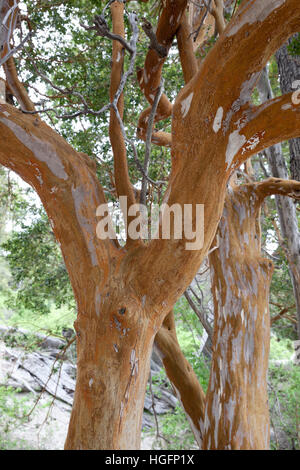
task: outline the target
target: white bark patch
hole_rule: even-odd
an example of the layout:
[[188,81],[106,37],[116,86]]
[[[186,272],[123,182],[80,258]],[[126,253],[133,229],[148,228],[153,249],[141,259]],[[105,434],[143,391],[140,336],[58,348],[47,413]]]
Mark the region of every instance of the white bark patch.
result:
[[253,24],[258,22],[262,22],[275,10],[285,3],[286,0],[268,0],[267,2],[265,1],[257,1],[249,7],[246,13],[242,10],[240,15],[237,18],[233,25],[226,30],[226,35],[230,37],[237,33],[241,28],[247,24]]
[[287,110],[292,108],[292,105],[288,103],[283,105],[282,105],[281,109],[283,110]]
[[237,130],[230,134],[227,147],[226,154],[226,161],[227,165],[226,169],[228,169],[230,166],[234,158],[241,148],[242,148],[246,141],[246,137],[244,135],[240,135],[238,130]]
[[181,107],[182,117],[185,118],[189,111],[191,104],[193,98],[194,92],[193,92],[189,94],[188,97],[181,101]]
[[240,330],[237,336],[237,337],[232,340],[232,356],[230,364],[230,368],[234,371],[236,367],[236,365],[240,363],[241,359],[242,344],[243,336],[243,332],[244,331]]
[[215,133],[218,133],[221,128],[222,124],[223,117],[224,111],[222,107],[219,107],[216,114],[213,125],[213,129]]
[[[250,100],[252,91],[261,73],[257,72],[250,75],[250,77],[247,81],[246,79],[241,86],[240,96],[233,102],[231,107],[226,116],[223,123],[223,130],[224,136],[229,128],[231,120],[235,113],[237,113],[241,108],[246,103]],[[238,129],[241,130],[245,125],[248,119],[246,115],[245,115],[239,119],[236,124]]]
[[241,317],[242,323],[245,321],[244,312],[243,308],[241,311]]
[[146,72],[144,68],[143,75],[143,79],[146,85],[148,83],[148,79],[149,80]]
[[120,60],[121,58],[121,55],[119,51],[118,50],[118,54],[116,60],[117,64]]
[[114,316],[114,322],[118,331],[121,332],[122,330],[122,325],[120,321],[118,320],[116,316]]
[[91,388],[93,384],[94,380],[93,382],[93,378],[92,377],[89,381],[89,387]]
[[243,238],[246,245],[250,244],[249,243],[249,236],[247,232],[245,232]]
[[125,403],[121,402],[120,407],[120,418],[124,417],[123,416],[124,410],[124,404]]
[[[253,359],[254,351],[254,332],[250,330],[251,331],[247,330],[245,334],[244,341],[244,359],[247,365],[249,365]],[[245,384],[246,382],[246,377],[245,379]]]
[[21,127],[13,122],[5,118],[0,118],[0,121],[10,129],[14,134],[19,141],[33,153],[37,160],[46,163],[51,172],[57,177],[61,179],[67,180],[68,176],[64,169],[64,167],[59,157],[50,143],[42,140],[26,131]]
[[131,376],[134,376],[138,374],[138,363],[139,359],[137,358],[136,357],[136,353],[135,349],[132,349],[130,358],[131,372]]
[[39,169],[37,168],[35,168],[36,173],[37,173],[36,177],[38,180],[41,186],[42,184],[43,186],[43,181],[41,173]]
[[235,400],[231,397],[230,396],[228,403],[225,404],[225,409],[227,418],[229,422],[229,436],[231,439],[232,427],[233,423],[233,419],[235,415],[235,411],[236,405]]
[[241,446],[244,440],[244,436],[245,436],[243,423],[241,422],[237,431],[235,434],[235,436],[239,446]]
[[219,397],[220,396],[216,393],[215,393],[213,398],[212,409],[212,414],[214,418],[215,423],[214,428],[214,438],[215,446],[217,449],[218,443],[218,436],[219,426],[219,422],[221,415],[222,409]]

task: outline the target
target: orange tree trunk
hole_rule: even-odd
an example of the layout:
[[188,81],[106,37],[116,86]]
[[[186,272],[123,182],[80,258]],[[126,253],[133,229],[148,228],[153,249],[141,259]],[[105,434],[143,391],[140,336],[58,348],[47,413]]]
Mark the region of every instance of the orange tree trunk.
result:
[[[172,158],[172,171],[164,202],[179,204],[183,208],[184,204],[192,204],[194,209],[193,230],[196,226],[195,204],[205,204],[204,244],[193,250],[186,249],[186,244],[194,241],[184,238],[154,239],[146,245],[141,242],[131,243],[122,249],[113,239],[100,240],[96,233],[98,205],[106,202],[103,191],[92,164],[81,154],[75,152],[65,140],[35,116],[26,115],[9,105],[0,105],[0,162],[17,173],[37,191],[51,221],[55,235],[60,244],[78,307],[76,327],[78,338],[78,380],[66,448],[120,449],[138,447],[143,401],[153,339],[176,301],[192,281],[213,240],[223,208],[227,181],[234,169],[253,154],[277,142],[298,136],[300,132],[299,106],[291,103],[291,94],[276,99],[256,108],[249,101],[260,72],[269,58],[288,37],[300,29],[300,6],[298,0],[274,1],[249,0],[244,2],[202,64],[200,69],[179,94],[173,107],[171,144]],[[186,2],[180,1],[182,10],[170,23],[167,7],[178,9],[171,0],[167,0],[163,7],[161,24],[168,36],[176,33],[179,19],[186,6]],[[148,61],[147,77],[152,73],[157,61]],[[124,158],[121,150],[115,157],[118,170]],[[133,195],[128,185],[123,188],[119,187],[119,194]],[[211,426],[217,422],[211,418]]]

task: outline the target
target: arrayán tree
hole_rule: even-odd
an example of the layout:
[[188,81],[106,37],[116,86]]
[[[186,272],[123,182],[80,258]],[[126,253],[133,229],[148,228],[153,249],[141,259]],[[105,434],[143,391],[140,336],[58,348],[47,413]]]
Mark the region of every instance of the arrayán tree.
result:
[[[11,104],[0,104],[0,162],[17,173],[37,191],[46,210],[63,255],[77,303],[78,315],[75,323],[78,355],[76,391],[65,449],[138,449],[140,444],[141,423],[150,356],[154,339],[162,327],[166,334],[164,346],[179,354],[174,333],[172,337],[172,308],[192,280],[211,246],[222,214],[229,178],[237,168],[254,154],[277,143],[300,135],[299,100],[293,92],[267,101],[258,107],[252,104],[251,95],[268,60],[283,43],[300,29],[300,0],[245,0],[224,19],[223,0],[215,0],[197,8],[189,7],[187,0],[167,0],[161,3],[156,32],[146,20],[142,27],[151,41],[143,66],[137,73],[138,83],[150,106],[139,117],[137,135],[146,141],[146,154],[150,143],[171,148],[172,166],[163,202],[170,206],[190,204],[194,207],[192,229],[196,228],[196,204],[204,204],[204,239],[202,247],[195,250],[186,249],[189,238],[176,239],[173,227],[169,240],[160,236],[148,242],[130,237],[128,229],[126,244],[122,247],[114,238],[100,239],[95,231],[100,218],[95,214],[98,206],[108,201],[90,156],[78,152],[59,134],[41,118],[43,109],[37,109],[18,77],[13,57],[15,32],[26,22],[30,36],[20,36],[21,47],[34,37],[30,16],[20,15],[17,1],[2,0],[0,4],[2,60],[9,98],[18,101],[19,109]],[[110,115],[109,133],[114,159],[113,175],[117,196],[127,196],[128,206],[145,201],[145,190],[149,181],[147,157],[142,166],[142,187],[138,192],[131,183],[126,150],[134,144],[124,133],[123,119],[126,101],[123,92],[127,75],[133,72],[139,34],[139,21],[129,2],[110,1],[103,14],[95,16],[93,25],[82,21],[82,29],[90,38],[89,47],[100,47],[97,36],[107,36],[112,42],[110,90]],[[203,416],[192,421],[197,440],[203,448],[252,449],[267,449],[269,435],[267,403],[259,393],[244,397],[242,413],[235,413],[234,396],[229,394],[225,376],[224,387],[219,379],[211,378],[210,387],[216,387]],[[162,89],[161,75],[163,66],[176,36],[185,84],[172,104]],[[255,328],[249,332],[243,348],[235,349],[235,359],[218,347],[214,348],[213,365],[228,361],[224,369],[241,368],[246,354],[249,363],[255,362],[260,343],[254,344],[259,335]],[[68,97],[71,111],[64,118],[88,115],[99,116],[100,110],[75,89],[63,88],[61,76],[54,88],[57,98]],[[203,408],[205,398],[188,364],[181,360],[183,384],[194,384],[189,405]],[[211,48],[203,60],[196,59],[192,30],[204,28],[204,39]],[[171,134],[153,126],[170,115],[172,119]],[[222,318],[222,331],[232,325],[233,319],[229,311]],[[233,425],[225,432],[219,425],[221,413]],[[258,294],[252,290],[252,304],[260,308]],[[131,35],[129,40],[125,34],[124,12]],[[219,35],[217,41],[210,41],[211,29]],[[133,217],[126,212],[124,216],[127,228]],[[112,29],[104,19],[110,9]],[[80,8],[80,2],[65,2],[71,7]],[[266,378],[263,373],[259,386],[264,390]],[[52,81],[41,71],[40,76],[48,83]],[[159,221],[163,225],[166,215],[164,211]],[[252,416],[259,409],[259,420]],[[234,381],[240,376],[232,371]],[[91,62],[90,70],[98,65]],[[78,60],[87,59],[83,53]],[[234,413],[232,420],[227,414]]]

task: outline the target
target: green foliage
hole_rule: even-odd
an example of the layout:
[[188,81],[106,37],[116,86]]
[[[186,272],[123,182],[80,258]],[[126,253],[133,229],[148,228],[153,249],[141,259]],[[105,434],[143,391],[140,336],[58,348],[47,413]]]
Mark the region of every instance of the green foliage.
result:
[[271,336],[270,349],[270,360],[276,360],[285,359],[290,360],[292,356],[294,351],[293,346],[293,341],[288,338],[281,338],[276,334],[272,333],[274,334]]
[[281,92],[279,79],[278,68],[277,62],[274,56],[272,56],[269,62],[269,77],[274,97],[280,96],[282,94]]
[[[289,272],[289,265],[286,253],[276,234],[273,223],[275,222],[278,228],[280,225],[276,205],[275,198],[269,198],[266,202],[268,210],[264,212],[261,219],[262,235],[262,245],[264,252],[271,258],[274,265],[274,270],[271,283],[270,292],[270,313],[272,318],[276,315],[285,307],[293,307],[289,310],[288,314],[292,316],[296,314],[294,295]],[[296,325],[289,320],[283,317],[272,325],[272,329],[280,339],[284,338],[293,340],[297,339]],[[284,144],[283,151],[286,152],[286,147]]]
[[3,335],[3,340],[5,345],[9,347],[21,347],[25,349],[27,350],[25,351],[33,351],[37,349],[39,345],[39,340],[36,336],[36,335],[18,332],[15,330],[11,330],[9,331]]
[[51,303],[55,302],[56,308],[67,304],[70,308],[74,306],[73,295],[65,266],[58,246],[45,213],[42,209],[37,210],[29,207],[29,215],[33,209],[34,215],[40,215],[34,220],[31,219],[30,223],[22,222],[19,230],[13,232],[11,237],[2,246],[6,253],[6,258],[9,264],[13,280],[10,287],[14,290],[8,293],[8,305],[12,308],[24,308],[29,310],[47,313],[50,311]]
[[[182,407],[179,403],[172,412],[162,415],[157,416],[158,422],[158,430],[155,425],[151,430],[149,434],[156,437],[153,445],[153,449],[177,449],[179,450],[188,449],[195,445],[193,434]],[[159,373],[152,375],[152,392],[154,396],[154,403],[155,401],[155,397],[159,397],[161,389],[167,389],[171,390],[170,384],[166,376],[165,370],[161,369]],[[146,389],[149,391],[149,384]],[[157,431],[159,434],[157,437]]]
[[24,448],[22,441],[16,441],[11,439],[10,432],[19,427],[27,420],[26,416],[29,410],[27,403],[28,397],[23,398],[17,397],[19,390],[16,390],[11,387],[0,386],[0,450],[10,450]]
[[291,41],[290,45],[288,46],[288,50],[291,55],[294,56],[300,56],[300,33],[298,33]]
[[[272,448],[276,449],[281,448],[300,449],[300,437],[299,433],[300,425],[300,370],[299,366],[294,366],[290,365],[289,367],[279,366],[270,366],[269,373],[270,386],[269,393],[269,401],[272,420],[272,424],[275,429],[275,433],[272,442]],[[284,438],[281,437],[284,432]]]

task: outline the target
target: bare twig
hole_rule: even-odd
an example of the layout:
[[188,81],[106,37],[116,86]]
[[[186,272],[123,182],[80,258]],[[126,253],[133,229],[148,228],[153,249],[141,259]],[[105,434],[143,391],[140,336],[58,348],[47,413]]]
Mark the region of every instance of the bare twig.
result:
[[120,35],[116,34],[110,32],[104,16],[100,15],[96,15],[94,19],[94,26],[86,26],[82,24],[80,24],[84,29],[88,31],[91,30],[95,30],[97,34],[98,35],[102,37],[107,37],[108,39],[115,40],[119,41],[126,50],[131,54],[134,52],[130,44],[128,44],[126,40],[122,37]]
[[[116,112],[118,101],[128,79],[133,73],[137,50],[137,46],[136,48],[139,33],[138,26],[138,19],[136,13],[130,13],[128,18],[132,29],[132,36],[129,45],[126,49],[130,52],[131,56],[129,68],[123,75],[120,84],[112,102],[107,104],[100,109],[96,111],[90,108],[82,94],[72,89],[64,89],[54,84],[45,74],[38,70],[34,62],[31,60],[33,66],[40,77],[42,78],[56,90],[66,96],[71,95],[78,97],[83,105],[83,108],[73,113],[66,113],[59,116],[53,107],[47,108],[37,111],[28,111],[22,110],[24,113],[31,114],[54,112],[57,119],[72,119],[81,115],[86,115],[90,114],[96,116],[100,115],[112,107]],[[94,29],[94,27],[90,27],[82,26],[86,29]],[[113,39],[120,39],[110,37]],[[114,36],[112,33],[110,36]]]
[[202,27],[207,16],[207,15],[211,10],[210,5],[211,7],[211,1],[213,0],[209,0],[209,3],[204,2],[204,4],[206,8],[206,10],[203,16],[199,25],[196,30],[191,33],[191,35],[194,35],[193,40],[195,43],[197,39],[197,38]]
[[168,49],[164,46],[160,44],[159,43],[156,36],[155,32],[153,30],[151,23],[147,19],[143,18],[142,28],[150,40],[150,43],[149,48],[155,50],[159,56],[163,58],[168,56]]

